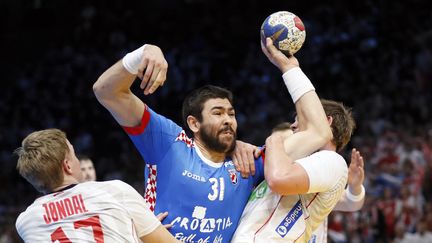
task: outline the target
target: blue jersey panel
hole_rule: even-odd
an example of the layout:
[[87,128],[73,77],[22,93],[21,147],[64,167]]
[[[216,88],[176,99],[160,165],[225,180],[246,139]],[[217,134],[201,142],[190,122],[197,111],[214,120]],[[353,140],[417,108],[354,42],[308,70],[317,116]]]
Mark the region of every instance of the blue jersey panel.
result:
[[256,169],[256,175],[245,179],[240,176],[229,157],[224,163],[218,165],[205,162],[201,156],[199,151],[185,135],[181,128],[162,116],[150,111],[150,120],[142,135],[129,135],[142,155],[145,161],[151,163],[153,172],[145,174],[147,182],[152,181],[152,186],[147,185],[146,192],[146,200],[155,200],[154,208],[155,214],[168,211],[168,216],[163,223],[170,223],[174,225],[170,230],[174,237],[185,242],[230,242],[243,210],[253,189],[264,177],[263,163],[261,157],[255,161]]

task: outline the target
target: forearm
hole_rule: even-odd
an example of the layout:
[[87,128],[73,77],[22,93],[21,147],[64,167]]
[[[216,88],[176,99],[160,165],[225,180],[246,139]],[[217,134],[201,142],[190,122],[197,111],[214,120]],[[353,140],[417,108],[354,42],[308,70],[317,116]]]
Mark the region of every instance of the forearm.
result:
[[144,105],[140,99],[131,92],[130,88],[136,78],[136,75],[130,73],[123,67],[122,61],[118,61],[103,73],[93,85],[93,90],[99,102],[108,109],[117,121],[124,126],[135,126],[139,124],[144,110]]
[[130,88],[134,81],[136,77],[136,75],[129,73],[124,67],[121,60],[120,60],[104,72],[93,85],[93,90],[95,94],[99,101],[104,102],[109,102],[110,98],[112,100],[118,99],[118,96],[121,96],[122,93],[130,93]]
[[[306,132],[307,134],[298,136],[303,136],[308,139],[302,140],[302,146],[297,146],[293,143],[287,143],[285,147],[288,154],[296,159],[301,158],[314,152],[326,144],[332,137],[330,126],[320,100],[312,84],[308,78],[299,67],[291,69],[283,74],[283,79],[292,98],[295,103],[299,128],[298,126],[299,134]],[[314,133],[314,137],[310,135]]]
[[294,160],[302,158],[309,155],[323,147],[331,138],[331,131],[321,104],[315,92],[311,91],[303,95],[296,103],[299,125],[299,131],[284,141],[284,148],[286,153]]

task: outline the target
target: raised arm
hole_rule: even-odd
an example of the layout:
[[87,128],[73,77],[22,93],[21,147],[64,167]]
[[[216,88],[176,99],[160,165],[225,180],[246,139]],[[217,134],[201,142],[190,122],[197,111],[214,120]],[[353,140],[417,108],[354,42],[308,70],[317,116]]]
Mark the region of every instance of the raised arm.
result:
[[120,125],[132,127],[139,125],[144,111],[144,104],[137,96],[132,93],[130,89],[137,76],[142,80],[140,87],[143,91],[145,95],[151,94],[160,86],[165,82],[168,65],[160,48],[153,45],[144,45],[144,46],[128,54],[121,60],[116,63],[104,72],[93,85],[93,90],[98,100],[104,107],[108,109]]
[[274,47],[270,38],[267,38],[266,46],[262,45],[262,49],[271,62],[279,68],[283,74],[284,81],[295,104],[299,123],[299,131],[284,140],[280,135],[275,134],[269,137],[266,142],[266,153],[265,176],[268,183],[271,189],[276,192],[282,195],[303,193],[307,192],[309,188],[309,179],[307,174],[303,167],[295,163],[295,160],[306,156],[316,151],[321,148],[332,139],[332,134],[330,126],[321,103],[312,84],[299,67],[297,59],[293,56],[288,57]]
[[365,190],[363,186],[364,178],[364,161],[359,151],[354,148],[351,154],[351,162],[349,168],[348,182],[348,186],[345,190],[341,198],[333,210],[340,211],[344,211],[349,212],[356,211],[360,210],[363,206],[365,198]]

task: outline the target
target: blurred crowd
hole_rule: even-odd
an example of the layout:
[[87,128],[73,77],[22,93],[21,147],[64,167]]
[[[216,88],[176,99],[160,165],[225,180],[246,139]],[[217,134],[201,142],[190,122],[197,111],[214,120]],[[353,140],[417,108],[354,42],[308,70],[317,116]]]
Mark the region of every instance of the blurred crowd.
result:
[[432,14],[427,0],[413,0],[408,3],[396,1],[350,1],[334,0],[329,3],[283,3],[279,1],[228,1],[224,3],[212,0],[152,1],[27,1],[22,0],[0,2],[0,18],[3,29],[1,39],[2,67],[0,71],[3,92],[0,101],[0,165],[0,242],[20,242],[14,230],[15,217],[38,196],[35,190],[16,173],[16,157],[13,153],[25,135],[34,130],[55,127],[65,130],[78,153],[87,154],[94,160],[99,180],[122,179],[143,192],[143,162],[126,135],[110,115],[96,100],[92,91],[92,84],[103,71],[127,53],[148,42],[161,47],[169,64],[168,78],[164,86],[151,96],[144,96],[137,86],[135,92],[156,111],[181,124],[180,112],[182,100],[187,92],[204,84],[211,83],[229,88],[235,95],[234,101],[239,125],[238,138],[257,145],[263,144],[272,127],[280,122],[292,120],[294,107],[281,79],[281,74],[260,52],[259,29],[262,22],[270,13],[282,10],[293,11],[303,20],[307,32],[306,43],[297,55],[303,70],[311,78],[320,97],[341,101],[352,107],[358,125],[351,143],[343,155],[348,159],[350,149],[355,147],[363,154],[366,164],[366,201],[362,210],[355,213],[332,213],[329,222],[329,242],[432,242],[432,107]]

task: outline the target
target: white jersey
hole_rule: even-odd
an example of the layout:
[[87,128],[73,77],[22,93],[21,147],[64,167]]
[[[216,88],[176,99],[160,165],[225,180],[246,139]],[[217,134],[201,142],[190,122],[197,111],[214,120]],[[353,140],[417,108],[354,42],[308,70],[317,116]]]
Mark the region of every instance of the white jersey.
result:
[[[338,211],[351,212],[355,211],[360,210],[364,203],[365,191],[364,187],[362,185],[362,191],[360,195],[354,196],[350,196],[349,188],[346,188],[341,198],[338,202],[336,206],[334,207],[333,211]],[[314,231],[308,243],[327,243],[328,227],[328,218],[326,218],[322,224]]]
[[72,185],[61,191],[48,194],[36,199],[26,210],[20,214],[16,222],[17,231],[25,242],[59,242],[63,243],[76,242],[94,242],[98,243],[109,242],[115,243],[122,242],[140,242],[139,238],[154,231],[161,223],[147,207],[142,196],[129,185],[120,180],[101,182],[88,182]]
[[326,217],[324,221],[318,226],[312,234],[311,238],[309,239],[308,243],[327,243],[328,227],[328,218]]
[[265,242],[265,243],[278,242],[307,242],[311,237],[314,230],[323,222],[339,200],[347,183],[348,171],[347,165],[343,157],[333,151],[319,151],[307,157],[295,161],[304,168],[308,175],[310,183],[308,194],[281,196],[271,191],[266,182],[263,182],[254,190],[244,211],[239,225],[231,242],[236,243]]

